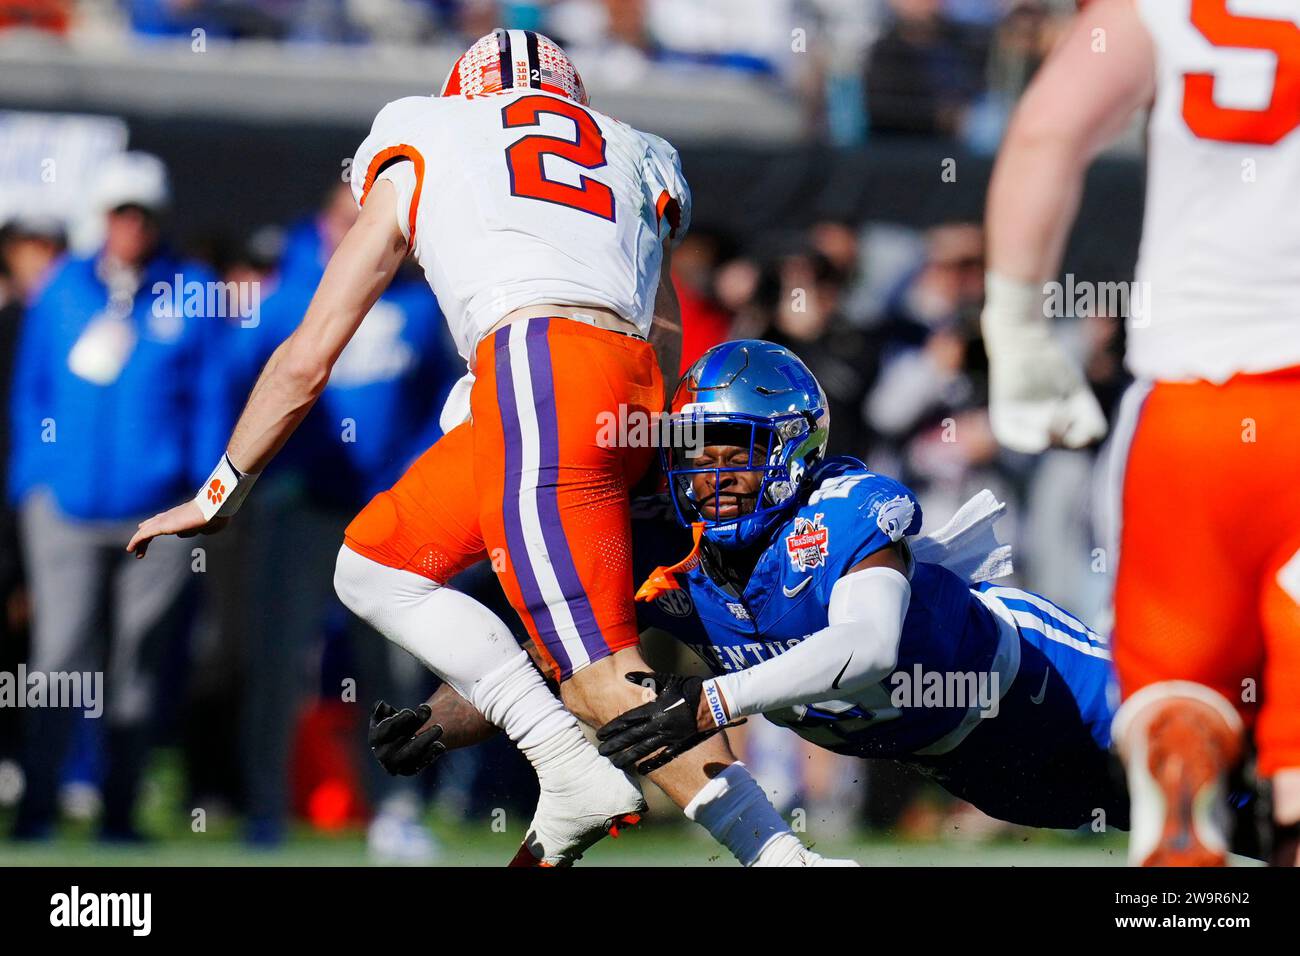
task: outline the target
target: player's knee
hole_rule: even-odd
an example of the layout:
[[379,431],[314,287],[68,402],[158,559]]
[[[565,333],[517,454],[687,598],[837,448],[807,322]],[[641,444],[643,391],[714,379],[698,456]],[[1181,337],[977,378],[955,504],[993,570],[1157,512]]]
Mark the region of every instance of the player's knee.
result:
[[342,604],[363,620],[372,622],[380,602],[380,596],[375,591],[368,566],[374,563],[345,545],[340,548],[336,561],[334,580],[335,591]]

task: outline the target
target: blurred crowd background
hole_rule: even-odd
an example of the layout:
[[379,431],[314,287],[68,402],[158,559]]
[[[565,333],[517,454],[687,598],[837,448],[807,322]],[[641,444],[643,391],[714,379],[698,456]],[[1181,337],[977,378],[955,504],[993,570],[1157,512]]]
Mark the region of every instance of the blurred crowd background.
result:
[[204,44],[231,41],[274,43],[299,55],[330,46],[390,48],[425,45],[463,48],[496,26],[541,30],[560,42],[587,72],[612,75],[631,86],[655,69],[686,70],[702,68],[767,82],[798,100],[808,133],[842,144],[860,142],[874,131],[956,136],[976,148],[992,149],[1020,90],[1052,44],[1075,0],[581,0],[0,0],[0,26],[62,36],[79,49],[139,49],[139,42],[178,40]]
[[[0,813],[13,839],[46,840],[66,818],[95,820],[105,840],[140,841],[139,797],[161,752],[182,769],[183,806],[235,821],[250,846],[277,846],[300,821],[323,830],[363,826],[376,859],[435,860],[438,849],[422,823],[431,801],[439,813],[471,821],[505,806],[526,819],[536,792],[526,765],[501,741],[450,755],[418,780],[390,780],[364,749],[365,713],[376,698],[413,705],[433,688],[421,667],[349,617],[332,594],[332,564],[346,521],[438,436],[437,410],[461,367],[422,275],[403,275],[369,315],[317,407],[224,535],[158,542],[143,563],[121,552],[136,522],[187,497],[209,473],[260,365],[300,318],[328,258],[357,213],[333,155],[300,165],[317,203],[282,221],[234,220],[218,194],[204,196],[202,224],[175,216],[174,194],[208,175],[201,161],[172,168],[134,143],[133,118],[79,117],[0,112],[0,390],[9,406],[0,420],[0,670],[104,670],[105,720],[83,720],[67,710],[0,708]],[[685,325],[684,362],[725,338],[762,337],[788,345],[810,365],[832,400],[832,453],[855,455],[917,490],[931,528],[985,486],[1012,505],[1001,532],[1015,544],[1018,581],[1069,607],[1099,630],[1108,627],[1108,580],[1098,451],[1055,452],[1033,459],[1000,451],[989,432],[979,314],[983,299],[984,237],[977,215],[940,213],[922,227],[871,214],[810,216],[794,227],[745,230],[732,215],[699,218],[672,263]],[[146,59],[150,44],[206,36],[289,47],[399,43],[464,45],[496,25],[542,29],[566,45],[585,75],[589,57],[623,67],[751,77],[799,108],[806,140],[832,150],[911,141],[986,156],[995,149],[1011,108],[1073,7],[1036,0],[222,0],[0,0],[0,73],[7,43],[28,44],[35,33],[86,50],[124,44]],[[834,757],[758,720],[742,737],[745,756],[784,811],[802,807],[815,834],[867,828],[923,836],[991,828],[897,768]],[[1067,321],[1072,342],[1104,407],[1112,411],[1125,382],[1121,315],[1089,314]],[[15,167],[41,137],[76,140],[56,203],[41,200],[39,173]],[[222,282],[256,294],[252,309],[176,308],[174,284]],[[486,566],[456,582],[510,615]],[[240,144],[256,197],[258,131],[250,126]],[[685,664],[662,636],[650,648],[663,664]],[[711,144],[685,143],[686,177]],[[698,208],[724,208],[728,195],[697,196]]]

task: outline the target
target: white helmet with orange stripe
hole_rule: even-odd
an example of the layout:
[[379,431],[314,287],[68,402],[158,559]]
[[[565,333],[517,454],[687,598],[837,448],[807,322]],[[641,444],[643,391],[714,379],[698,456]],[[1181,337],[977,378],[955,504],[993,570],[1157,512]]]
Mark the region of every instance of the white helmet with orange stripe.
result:
[[584,106],[588,105],[588,96],[578,71],[563,49],[548,37],[533,31],[497,29],[476,41],[454,64],[439,95],[475,97],[531,88],[564,96]]

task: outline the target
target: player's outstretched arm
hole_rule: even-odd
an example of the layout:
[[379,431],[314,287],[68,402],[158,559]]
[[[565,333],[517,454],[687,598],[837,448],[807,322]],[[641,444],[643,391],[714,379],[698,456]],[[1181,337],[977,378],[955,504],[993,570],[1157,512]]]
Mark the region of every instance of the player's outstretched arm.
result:
[[390,182],[377,181],[359,215],[330,260],[305,315],[298,328],[275,351],[260,376],[235,427],[228,450],[234,465],[242,471],[258,473],[265,467],[304,418],[327,383],[334,364],[378,298],[388,286],[407,254],[407,243],[396,224],[396,193]]
[[657,698],[614,719],[597,731],[601,752],[624,770],[665,747],[668,753],[683,751],[695,735],[725,726],[746,716],[797,705],[832,700],[883,680],[897,665],[901,631],[911,596],[905,561],[896,543],[872,554],[848,570],[835,584],[828,610],[828,625],[780,655],[749,668],[709,680],[665,674],[628,674],[628,680],[653,677]]
[[1093,158],[1121,132],[1155,92],[1153,43],[1131,0],[1095,0],[1084,9],[1035,77],[1015,112],[993,172],[987,205],[988,265],[983,331],[990,362],[990,418],[997,440],[1011,449],[1034,454],[1053,444],[1081,448],[1105,435],[1105,418],[1077,367],[1054,342],[1042,305],[1042,284],[1056,275],[1082,195],[1086,171]]
[[358,218],[332,256],[305,315],[298,328],[274,351],[254,386],[218,468],[229,468],[212,504],[227,504],[216,514],[206,513],[198,497],[141,523],[125,549],[142,558],[152,538],[166,534],[188,535],[216,531],[228,520],[234,489],[227,486],[248,481],[261,472],[304,418],[326,385],[335,362],[377,299],[388,286],[407,253],[407,244],[397,224],[395,190],[387,181],[379,181],[372,190]]
[[1081,198],[1086,170],[1098,153],[1113,141],[1155,94],[1154,54],[1151,39],[1131,0],[1093,0],[1077,17],[1030,84],[1015,111],[997,159],[990,184],[986,214],[990,268],[1009,280],[1041,283],[1055,276]]

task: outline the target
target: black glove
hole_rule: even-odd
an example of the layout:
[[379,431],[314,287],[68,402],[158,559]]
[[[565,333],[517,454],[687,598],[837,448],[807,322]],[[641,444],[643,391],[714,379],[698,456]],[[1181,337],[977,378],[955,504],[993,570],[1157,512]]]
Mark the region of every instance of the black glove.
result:
[[378,761],[389,774],[409,776],[419,773],[440,757],[447,749],[440,739],[443,733],[443,726],[436,724],[417,736],[417,732],[431,716],[429,704],[422,704],[414,710],[407,708],[399,711],[381,699],[375,706],[370,717],[368,742]]
[[651,680],[658,693],[655,700],[628,711],[600,728],[596,733],[600,743],[599,752],[610,759],[620,769],[625,770],[664,747],[663,752],[637,766],[638,771],[643,774],[651,772],[720,731],[721,727],[699,728],[698,711],[703,678],[658,673],[632,672],[625,675],[628,681],[646,686]]

